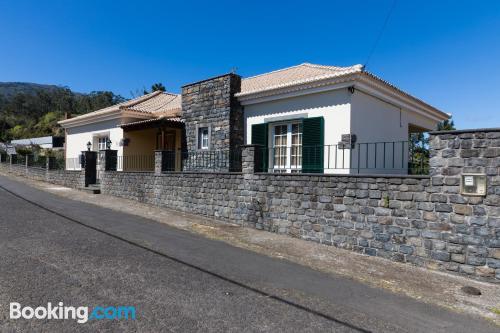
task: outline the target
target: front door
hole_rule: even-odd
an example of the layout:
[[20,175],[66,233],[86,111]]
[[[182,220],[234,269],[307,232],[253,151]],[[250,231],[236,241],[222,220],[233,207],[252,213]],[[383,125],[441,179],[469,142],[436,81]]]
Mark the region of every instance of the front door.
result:
[[176,132],[171,130],[172,131],[166,131],[165,134],[165,145],[164,149],[167,151],[166,154],[167,157],[164,166],[166,171],[175,171],[176,151]]
[[98,150],[97,149],[96,168],[96,183],[99,184],[101,179],[101,175],[105,164],[104,161],[105,154],[103,150],[107,150],[107,143],[109,139],[109,135],[101,135],[94,138],[95,141],[96,139],[96,145],[94,145]]

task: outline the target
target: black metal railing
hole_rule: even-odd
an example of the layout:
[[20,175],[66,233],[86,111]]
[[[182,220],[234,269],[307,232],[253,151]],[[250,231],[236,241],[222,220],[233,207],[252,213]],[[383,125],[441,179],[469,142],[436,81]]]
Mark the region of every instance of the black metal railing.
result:
[[[9,155],[5,154],[4,156],[0,155],[0,163],[11,163],[15,165],[21,165],[31,167],[43,168],[46,169],[48,165],[50,170],[55,170],[80,170],[82,167],[82,161],[81,157],[75,158],[66,158],[53,157],[37,155],[25,155],[17,154]],[[49,163],[47,163],[47,159],[49,159]]]
[[12,155],[12,164],[21,165],[26,165],[26,163],[27,155],[15,154],[17,155]]
[[27,166],[30,167],[44,168],[44,170],[47,166],[47,158],[46,156],[32,155],[28,155],[26,156],[27,160]]
[[164,154],[162,170],[167,171],[177,171],[175,170],[190,171],[217,172],[237,172],[241,171],[242,155],[241,147],[236,149],[226,150],[215,150],[205,151],[201,150],[195,151],[165,151]]
[[428,154],[422,153],[418,155],[410,141],[395,141],[393,142],[382,142],[309,146],[303,146],[259,148],[256,158],[258,171],[265,172],[317,173],[334,172],[354,174],[384,173],[393,174],[428,174],[429,169],[428,160]]

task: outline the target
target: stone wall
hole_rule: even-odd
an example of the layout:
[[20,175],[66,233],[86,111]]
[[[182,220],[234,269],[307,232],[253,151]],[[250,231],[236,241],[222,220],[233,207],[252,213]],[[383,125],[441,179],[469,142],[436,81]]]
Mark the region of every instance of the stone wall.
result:
[[81,188],[85,186],[85,175],[84,171],[62,170],[49,170],[46,174],[46,181],[50,183],[73,188]]
[[14,174],[21,176],[23,176],[27,178],[36,180],[45,181],[45,169],[36,167],[28,167],[28,169],[25,165],[19,164],[14,164],[10,165],[8,161],[7,163],[4,163],[0,164],[0,168],[4,169],[2,170],[7,170]]
[[181,211],[233,221],[245,225],[252,205],[246,202],[249,198],[244,188],[243,177],[241,173],[221,173],[173,172],[157,175],[146,172],[105,172],[101,179],[101,190],[103,194],[108,194],[151,204],[167,207]]
[[[240,91],[241,87],[241,77],[235,74],[228,74],[187,85],[182,88],[182,118],[185,124],[186,148],[188,152],[194,152],[198,150],[198,128],[203,127],[209,127],[209,150],[216,153],[235,151],[244,143],[244,122],[242,109],[234,94]],[[207,163],[195,163],[191,162],[184,165],[197,165],[202,166]],[[219,169],[221,171],[229,171],[228,167]],[[202,154],[194,156],[202,159]]]
[[79,188],[84,186],[84,178],[85,176],[84,171],[52,170],[48,170],[44,168],[36,167],[27,167],[23,165],[10,164],[5,162],[0,164],[0,170],[31,179],[40,181],[44,181],[55,184],[75,188]]

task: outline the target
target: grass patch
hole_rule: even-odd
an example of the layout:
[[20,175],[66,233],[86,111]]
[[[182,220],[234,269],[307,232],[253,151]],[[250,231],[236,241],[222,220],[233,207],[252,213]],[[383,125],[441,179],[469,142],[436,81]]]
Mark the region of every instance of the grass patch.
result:
[[500,315],[500,308],[493,307],[495,308],[490,308],[490,311],[498,315]]

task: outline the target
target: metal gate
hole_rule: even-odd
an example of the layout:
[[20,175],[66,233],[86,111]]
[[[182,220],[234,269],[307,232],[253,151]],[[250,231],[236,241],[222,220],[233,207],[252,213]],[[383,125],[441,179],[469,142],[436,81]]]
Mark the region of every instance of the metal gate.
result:
[[87,151],[83,153],[83,158],[82,160],[85,171],[85,184],[86,188],[88,186],[96,183],[96,167],[97,153],[92,151]]

